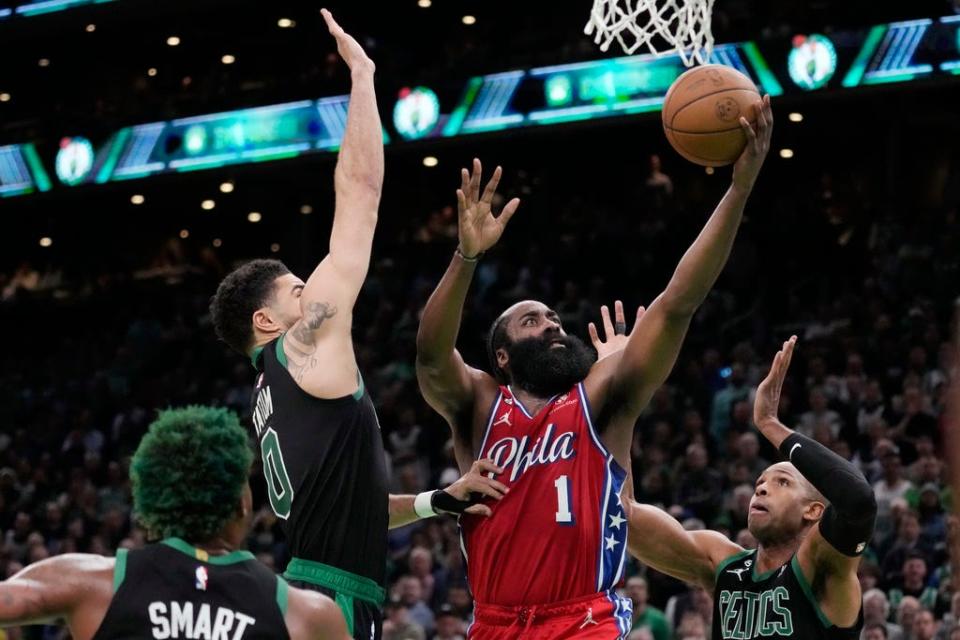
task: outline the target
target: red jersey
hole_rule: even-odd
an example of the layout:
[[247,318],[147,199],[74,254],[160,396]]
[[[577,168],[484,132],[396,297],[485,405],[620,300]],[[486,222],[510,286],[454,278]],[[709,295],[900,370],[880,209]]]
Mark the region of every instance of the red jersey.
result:
[[507,387],[502,387],[493,405],[479,455],[504,468],[504,473],[495,478],[511,489],[501,501],[486,500],[493,513],[489,518],[464,514],[460,520],[469,583],[477,604],[505,606],[542,605],[567,601],[610,590],[621,578],[626,556],[627,519],[619,496],[627,475],[603,445],[591,421],[588,401],[582,382],[551,400],[533,417]]

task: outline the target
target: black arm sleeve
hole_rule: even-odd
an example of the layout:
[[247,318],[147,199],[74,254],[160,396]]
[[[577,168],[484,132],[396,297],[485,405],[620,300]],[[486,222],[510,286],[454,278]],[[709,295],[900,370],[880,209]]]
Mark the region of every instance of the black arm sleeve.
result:
[[824,539],[844,555],[855,556],[863,552],[872,535],[877,511],[877,505],[872,488],[863,475],[854,465],[818,443],[798,433],[793,433],[781,443],[780,451],[797,469],[830,502],[820,522],[820,531]]

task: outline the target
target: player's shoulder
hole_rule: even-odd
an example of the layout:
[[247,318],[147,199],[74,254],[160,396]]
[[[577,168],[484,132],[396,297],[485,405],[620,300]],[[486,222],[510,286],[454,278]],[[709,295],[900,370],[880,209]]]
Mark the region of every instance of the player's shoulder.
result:
[[116,562],[114,558],[94,554],[78,553],[68,553],[51,557],[29,565],[19,573],[18,577],[42,583],[57,583],[63,585],[81,584],[92,587],[99,582],[112,584]]
[[710,530],[700,530],[689,532],[699,547],[704,550],[715,572],[724,565],[750,553],[751,552],[737,544],[718,531]]
[[290,587],[288,595],[287,625],[291,639],[324,637],[339,640],[348,638],[347,629],[341,610],[332,599],[318,592]]

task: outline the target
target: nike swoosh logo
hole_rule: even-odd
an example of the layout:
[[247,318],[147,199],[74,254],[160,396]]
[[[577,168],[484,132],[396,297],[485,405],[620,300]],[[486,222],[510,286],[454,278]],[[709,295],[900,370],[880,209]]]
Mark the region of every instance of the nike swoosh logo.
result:
[[791,448],[788,454],[788,457],[791,461],[794,450],[803,446],[801,443],[795,443]]

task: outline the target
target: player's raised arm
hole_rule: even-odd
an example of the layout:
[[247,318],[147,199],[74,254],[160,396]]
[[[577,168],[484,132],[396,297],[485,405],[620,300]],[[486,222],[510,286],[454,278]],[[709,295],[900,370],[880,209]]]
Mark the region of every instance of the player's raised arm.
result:
[[686,531],[677,520],[660,508],[631,501],[628,511],[629,528],[628,547],[629,553],[645,564],[661,572],[688,583],[700,586],[710,591],[714,589],[716,569],[723,560],[742,551],[741,547],[718,532],[708,530],[696,531]]
[[517,197],[506,204],[498,216],[493,215],[492,202],[503,170],[498,166],[481,194],[480,189],[482,167],[479,159],[474,159],[472,172],[461,169],[461,186],[457,191],[459,232],[459,244],[447,270],[425,306],[418,332],[416,370],[420,388],[427,402],[453,425],[456,416],[472,403],[475,386],[482,378],[494,382],[487,374],[466,365],[456,348],[464,302],[478,262],[483,253],[496,244],[520,204]]
[[[592,399],[598,412],[612,394],[625,416],[635,418],[647,403],[654,392],[665,380],[673,367],[693,315],[706,297],[725,265],[742,218],[744,207],[769,149],[773,123],[770,101],[768,96],[756,103],[757,118],[755,128],[741,117],[741,124],[748,139],[747,147],[734,165],[732,183],[699,235],[681,259],[665,290],[651,303],[619,355],[600,368],[592,386]],[[632,419],[617,421],[624,426],[623,433],[606,435],[614,440],[615,450],[621,449],[619,439],[624,439],[628,447],[632,432]]]
[[[93,636],[112,597],[113,560],[99,556],[84,554],[64,554],[29,565],[10,578],[0,583],[0,627],[50,623],[63,619],[69,624],[74,637],[89,638]],[[100,608],[87,607],[86,617],[91,619],[73,620],[73,615],[86,603],[98,598],[104,605]]]
[[861,593],[857,573],[861,555],[872,536],[877,508],[872,488],[863,475],[854,465],[815,441],[793,431],[778,420],[777,415],[781,390],[797,339],[793,336],[776,355],[770,372],[758,388],[754,410],[754,421],[763,434],[823,496],[828,502],[817,526],[804,538],[797,553],[797,559],[807,581],[811,585],[825,615],[835,625],[845,628],[855,624],[861,607]]
[[301,296],[302,318],[292,327],[284,346],[295,367],[315,353],[314,348],[320,337],[332,337],[323,358],[336,368],[343,369],[347,386],[356,384],[356,366],[341,366],[340,360],[354,361],[350,333],[353,307],[368,270],[384,174],[383,136],[374,90],[374,64],[356,41],[336,23],[329,11],[321,10],[328,28],[336,42],[339,53],[350,69],[352,82],[347,120],[334,177],[336,202],[328,253],[305,283]]

